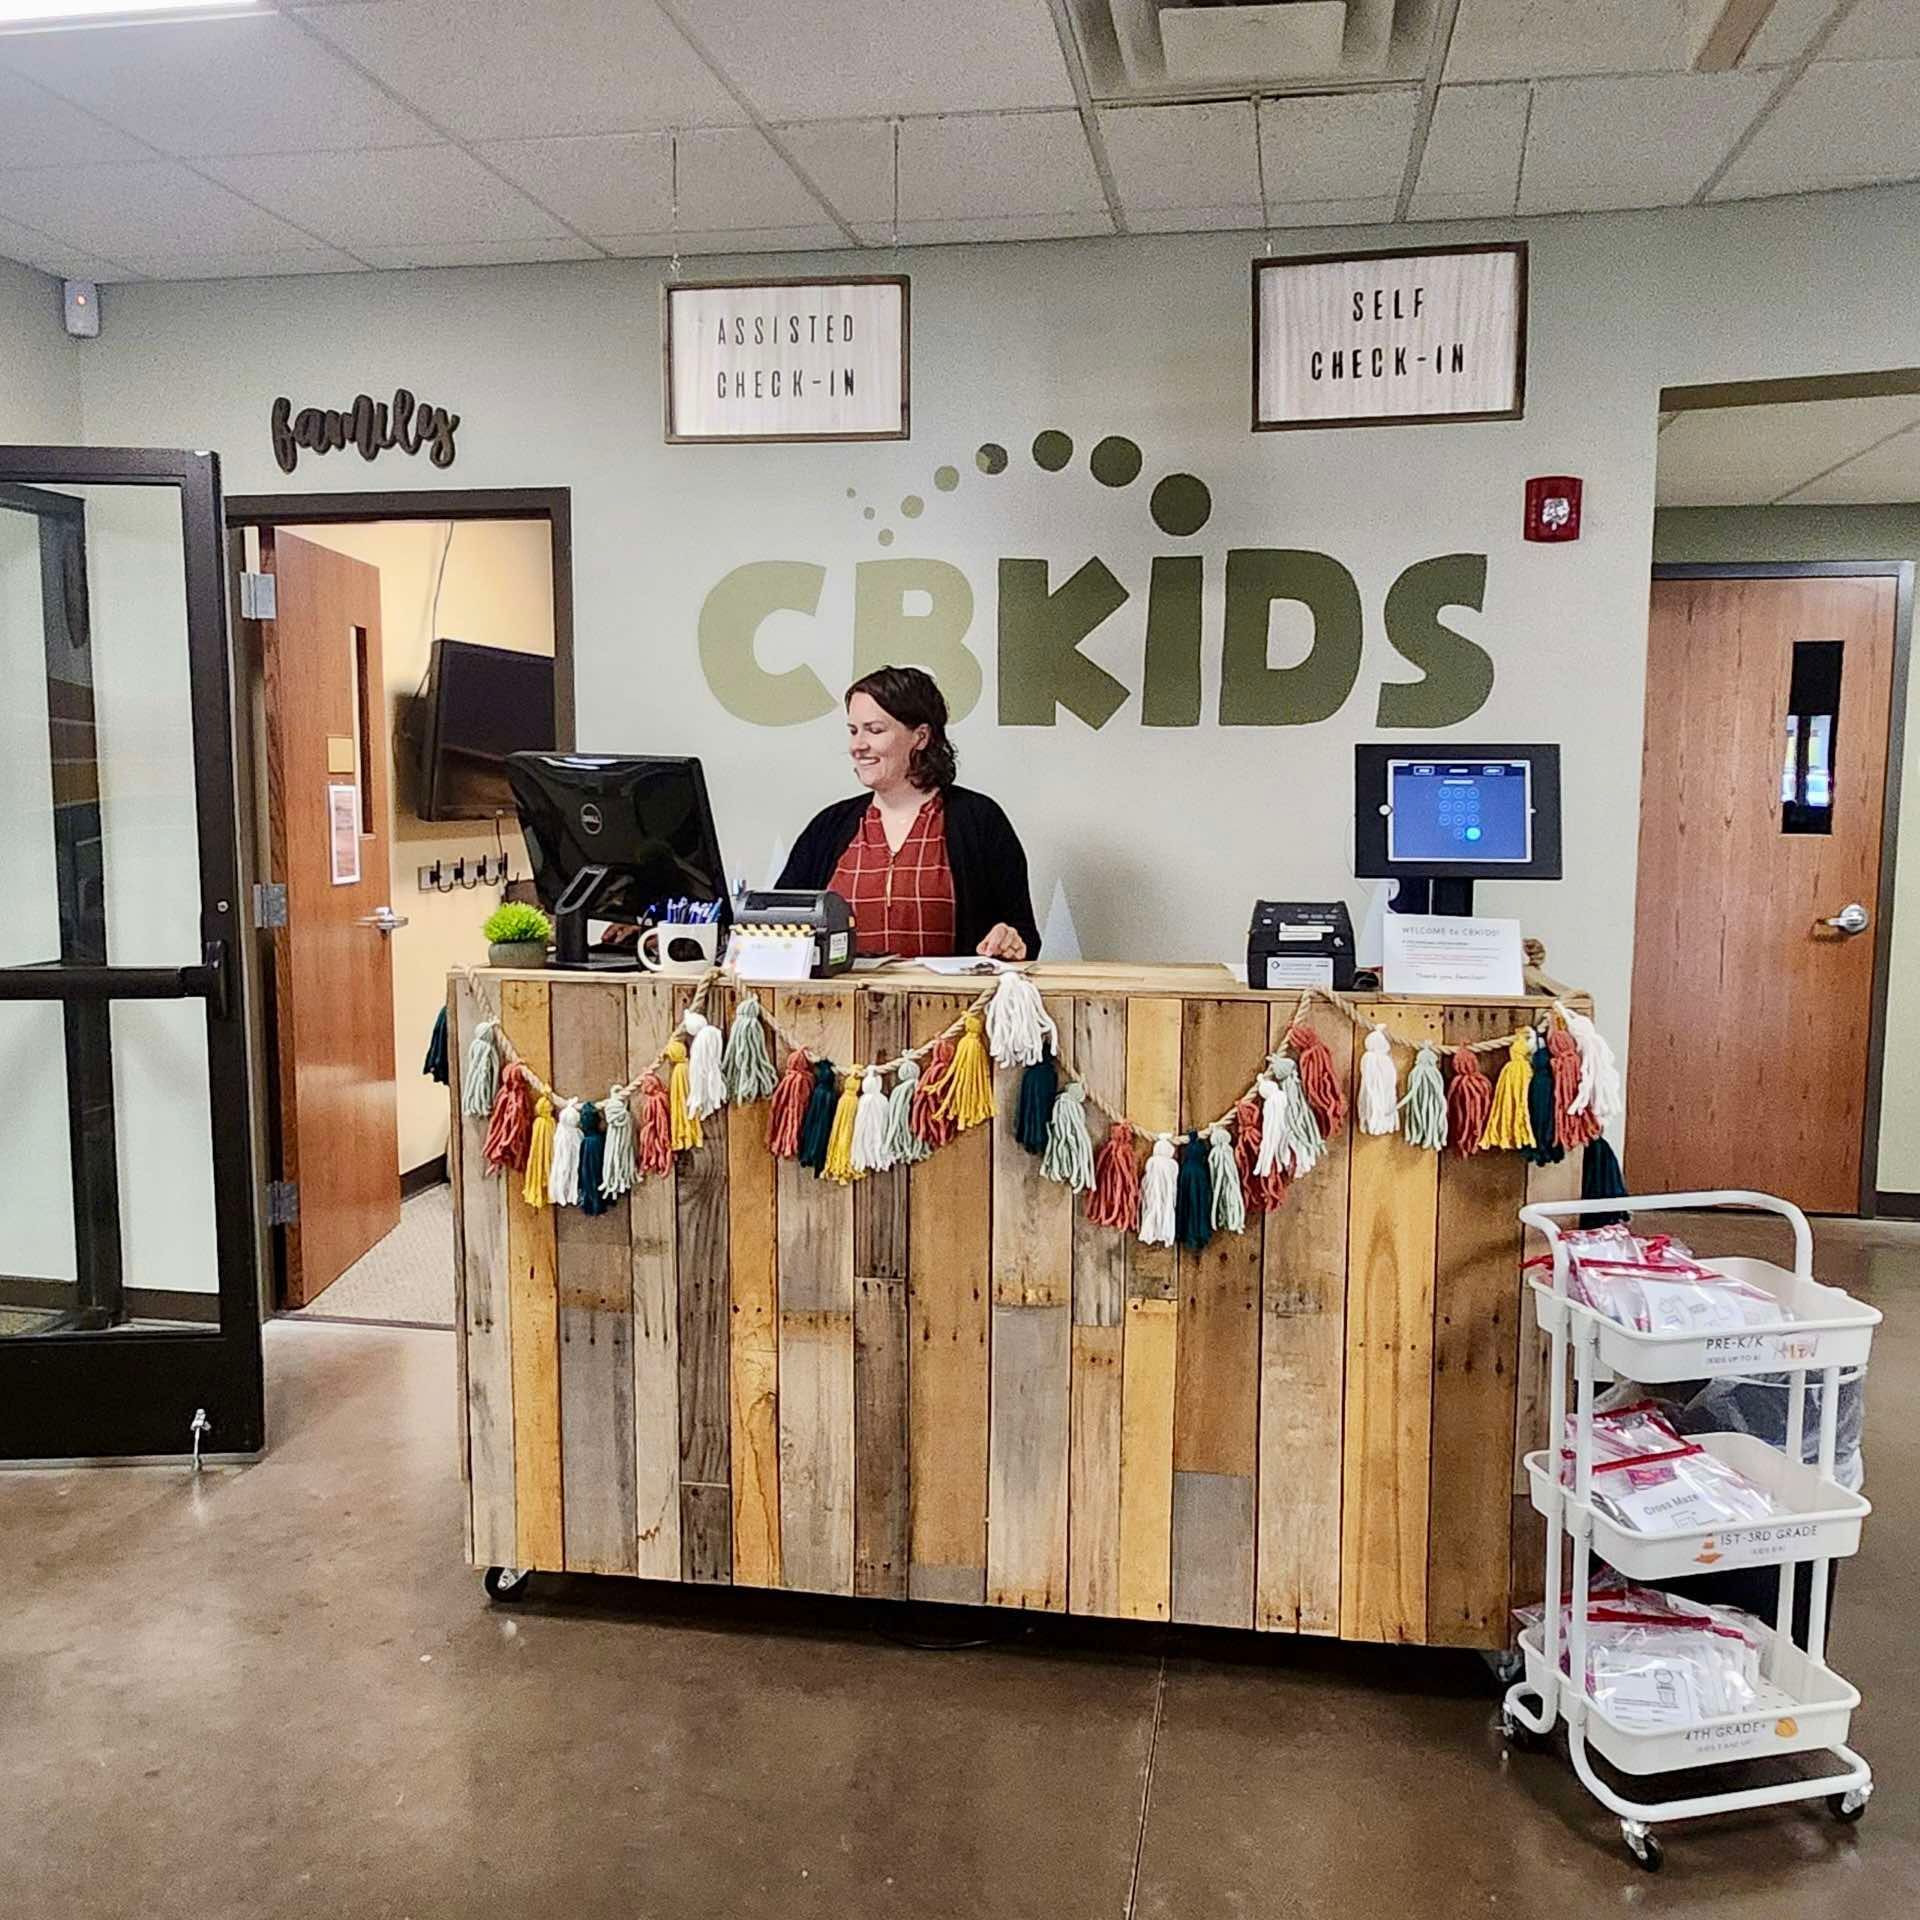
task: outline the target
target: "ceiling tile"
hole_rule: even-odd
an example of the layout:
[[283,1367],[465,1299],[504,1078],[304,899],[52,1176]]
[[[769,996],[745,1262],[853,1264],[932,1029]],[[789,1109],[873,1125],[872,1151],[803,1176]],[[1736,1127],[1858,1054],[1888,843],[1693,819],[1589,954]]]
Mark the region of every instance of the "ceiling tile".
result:
[[676,238],[666,233],[648,233],[600,238],[597,243],[616,257],[670,260],[676,247],[683,256],[757,252],[791,253],[850,250],[845,234],[829,224],[768,229],[738,229],[710,232],[683,232]]
[[1284,97],[1263,102],[1261,121],[1268,203],[1276,209],[1287,203],[1395,199],[1401,185],[1418,106],[1418,93],[1410,88],[1376,93]]
[[1513,212],[1529,110],[1529,90],[1525,85],[1507,84],[1481,87],[1443,87],[1438,95],[1409,215],[1413,218],[1453,218]]
[[1920,54],[1920,5],[1914,0],[1860,0],[1822,50],[1820,59],[1870,59],[1905,60]]
[[1691,64],[1694,31],[1690,0],[1462,0],[1449,51],[1445,77],[1450,81],[1578,75],[1685,71]]
[[225,253],[206,255],[183,253],[134,255],[124,263],[137,277],[158,280],[219,279],[359,271],[360,262],[334,249],[309,247],[258,253]]
[[1536,90],[1522,179],[1519,212],[1531,213],[1686,204],[1752,120],[1777,82],[1770,73],[1737,71],[1717,74],[1654,76],[1541,83]]
[[1832,472],[1794,491],[1787,499],[1792,505],[1844,505],[1908,503],[1920,500],[1920,427],[1911,427],[1860,454]]
[[666,0],[720,66],[768,120],[830,119],[1072,105],[1073,94],[1050,9],[1043,0],[834,0],[830,15],[814,8],[811,20],[789,0]]
[[1099,126],[1122,204],[1131,212],[1191,207],[1259,206],[1259,188],[1253,112],[1248,101],[1192,105],[1111,109],[1099,113]]
[[268,156],[207,162],[208,171],[246,189],[252,196],[323,239],[357,252],[360,246],[405,248],[418,243],[454,243],[564,236],[565,229],[554,217],[457,147],[441,146],[342,154]]
[[907,222],[944,222],[1105,211],[1105,198],[1076,112],[1049,112],[1036,114],[943,117],[905,122],[901,135],[901,209],[903,238]]
[[165,250],[260,252],[312,245],[311,237],[173,161],[153,161],[94,166],[30,169],[0,173],[0,214],[54,235],[80,249],[113,259]]
[[[1079,212],[1039,215],[902,221],[899,237],[904,245],[1044,240],[1112,235],[1114,228],[1105,210],[1097,212]],[[874,233],[867,257],[888,258],[883,245],[885,233]]]
[[369,266],[395,270],[575,261],[603,257],[592,244],[569,237],[554,239],[526,239],[497,242],[420,243],[402,247],[366,247],[360,254]]
[[1257,205],[1239,206],[1127,210],[1127,224],[1130,232],[1145,234],[1172,234],[1190,232],[1245,230],[1260,231],[1263,226],[1262,211]]
[[1836,0],[1775,0],[1772,8],[1746,48],[1741,64],[1746,67],[1784,64],[1798,57],[1835,9]]
[[0,69],[0,167],[57,166],[152,158],[144,148],[24,79]]
[[1274,229],[1290,229],[1369,226],[1387,223],[1394,219],[1398,193],[1352,200],[1307,201],[1274,206],[1271,211]]
[[[747,117],[673,26],[644,0],[381,0],[307,8],[298,17],[459,138],[481,140],[738,123]],[[844,61],[849,42],[837,31],[822,37]]]
[[11,36],[0,41],[0,61],[164,152],[186,156],[417,144],[435,137],[423,122],[286,19],[266,16],[125,26],[90,31]]
[[893,129],[887,121],[849,121],[809,125],[793,124],[777,128],[778,137],[839,214],[850,221],[889,221],[892,213]]
[[99,258],[55,240],[46,235],[0,219],[0,258],[14,260],[58,277],[101,280],[130,277],[124,264]]
[[1661,505],[1742,505],[1770,503],[1802,487],[1813,478],[1901,430],[1920,415],[1920,406],[1911,395],[1682,411],[1659,436],[1656,492]]
[[1715,200],[1846,187],[1920,176],[1920,59],[1871,63],[1816,61],[1797,81],[1717,187]]

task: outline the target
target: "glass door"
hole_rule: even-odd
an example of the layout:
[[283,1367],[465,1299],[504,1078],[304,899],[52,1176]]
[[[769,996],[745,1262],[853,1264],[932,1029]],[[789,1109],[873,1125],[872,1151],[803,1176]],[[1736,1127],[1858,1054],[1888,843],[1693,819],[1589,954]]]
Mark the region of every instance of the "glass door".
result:
[[210,455],[141,450],[0,448],[0,1461],[157,1455],[254,1452],[264,1444],[256,1162],[244,992],[234,736],[217,461]]

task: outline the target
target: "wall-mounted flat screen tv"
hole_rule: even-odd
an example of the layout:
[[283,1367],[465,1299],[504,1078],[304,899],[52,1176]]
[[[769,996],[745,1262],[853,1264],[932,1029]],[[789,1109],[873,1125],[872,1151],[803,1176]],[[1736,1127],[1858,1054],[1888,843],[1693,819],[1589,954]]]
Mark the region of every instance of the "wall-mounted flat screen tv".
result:
[[439,638],[433,644],[420,721],[421,735],[417,790],[419,818],[433,822],[514,816],[514,800],[506,778],[506,757],[518,751],[555,751],[555,662],[550,656]]

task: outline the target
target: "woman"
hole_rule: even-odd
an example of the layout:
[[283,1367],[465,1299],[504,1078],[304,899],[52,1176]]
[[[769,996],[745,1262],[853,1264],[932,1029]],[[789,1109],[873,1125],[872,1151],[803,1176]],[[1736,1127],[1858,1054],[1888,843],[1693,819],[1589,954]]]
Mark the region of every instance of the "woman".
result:
[[1004,812],[993,799],[955,784],[956,752],[946,733],[948,707],[934,679],[921,669],[886,666],[854,683],[845,695],[850,756],[863,793],[822,809],[803,831],[779,880],[782,888],[834,890],[849,902],[856,922],[856,953],[909,957],[968,952],[1014,961],[1038,957],[1040,938],[1032,909],[1025,852]]

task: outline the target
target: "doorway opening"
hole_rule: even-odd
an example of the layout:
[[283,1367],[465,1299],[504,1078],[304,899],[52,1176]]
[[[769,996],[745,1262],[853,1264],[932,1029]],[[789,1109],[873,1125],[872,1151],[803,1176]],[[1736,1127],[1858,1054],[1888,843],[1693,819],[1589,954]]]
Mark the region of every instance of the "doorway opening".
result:
[[1635,1191],[1760,1188],[1824,1214],[1920,1216],[1920,860],[1895,866],[1903,823],[1920,848],[1920,785],[1909,666],[1915,562],[1920,562],[1920,373],[1900,372],[1670,390],[1662,396],[1649,631],[1626,1157]]
[[455,1293],[446,1160],[451,1077],[441,1024],[449,969],[486,961],[482,924],[504,897],[528,897],[528,860],[498,770],[501,751],[573,744],[570,510],[566,490],[233,498],[228,504],[253,743],[250,820],[262,882],[263,1056],[268,1064],[276,1309],[319,1318],[450,1327]]

